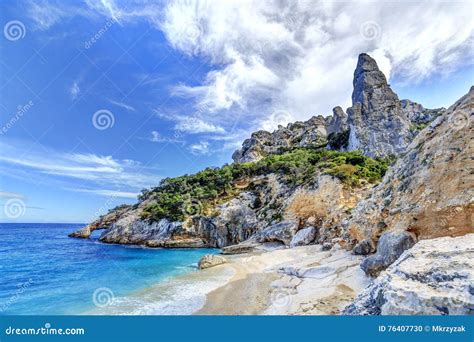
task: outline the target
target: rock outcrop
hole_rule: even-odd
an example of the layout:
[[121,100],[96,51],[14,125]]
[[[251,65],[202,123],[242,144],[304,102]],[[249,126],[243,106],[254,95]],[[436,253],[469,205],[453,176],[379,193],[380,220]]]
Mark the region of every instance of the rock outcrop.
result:
[[307,121],[290,123],[286,127],[280,126],[272,133],[263,130],[252,133],[251,138],[244,141],[240,150],[235,151],[232,157],[235,162],[244,163],[257,161],[268,155],[281,153],[282,150],[296,146],[303,147],[324,147],[327,143],[327,119],[322,116],[315,116]]
[[122,217],[128,213],[131,209],[131,206],[123,205],[114,209],[113,209],[106,214],[101,216],[96,220],[91,223],[85,227],[73,233],[69,234],[69,237],[80,238],[89,238],[93,232],[96,230],[109,228]]
[[314,241],[316,237],[317,233],[317,231],[315,227],[308,227],[300,230],[294,235],[290,243],[290,247],[302,246],[307,245]]
[[419,131],[444,112],[445,108],[431,109],[426,109],[421,104],[408,100],[401,101],[389,85],[384,75],[379,69],[375,60],[368,55],[363,53],[359,57],[353,80],[352,106],[345,112],[339,105],[333,109],[333,115],[325,118],[321,116],[314,117],[305,122],[297,122],[290,124],[286,127],[280,126],[274,132],[260,131],[253,133],[250,138],[245,140],[241,148],[232,155],[234,162],[244,163],[257,161],[268,155],[278,153],[282,150],[298,146],[303,147],[325,146],[330,149],[337,150],[361,150],[365,155],[373,157],[383,157],[402,154]]
[[436,119],[415,138],[406,151],[387,172],[383,180],[374,190],[368,199],[360,201],[352,212],[352,216],[348,223],[348,233],[359,242],[369,239],[376,243],[384,231],[400,230],[409,232],[419,239],[427,239],[445,236],[458,236],[473,232],[473,203],[474,167],[472,159],[474,148],[473,140],[474,86],[469,92]]
[[361,267],[368,275],[376,277],[381,271],[385,269],[398,259],[399,256],[406,250],[412,247],[416,243],[413,235],[405,231],[393,231],[382,234],[377,247],[377,253],[368,257],[361,262]]
[[273,242],[277,241],[282,243],[286,245],[290,245],[293,237],[298,229],[298,223],[295,221],[283,221],[276,224],[270,226],[257,233],[256,237],[258,242]]
[[421,104],[406,99],[400,101],[402,110],[408,117],[411,123],[413,129],[422,129],[426,125],[431,122],[444,112],[447,110],[445,108],[429,109],[424,108]]
[[410,122],[407,115],[403,111],[399,100],[388,84],[384,75],[379,69],[374,59],[366,54],[361,54],[354,74],[352,101],[352,106],[347,111],[350,130],[348,149],[353,150],[360,149],[367,155],[373,157],[395,155],[404,152],[414,135],[410,130]]
[[455,238],[446,237],[420,241],[411,249],[403,253],[398,260],[394,263],[360,294],[353,303],[346,307],[343,313],[352,315],[474,315],[474,234],[469,234],[464,236]]
[[208,254],[204,256],[199,260],[198,265],[199,269],[204,269],[227,263],[227,259],[221,256],[217,255]]

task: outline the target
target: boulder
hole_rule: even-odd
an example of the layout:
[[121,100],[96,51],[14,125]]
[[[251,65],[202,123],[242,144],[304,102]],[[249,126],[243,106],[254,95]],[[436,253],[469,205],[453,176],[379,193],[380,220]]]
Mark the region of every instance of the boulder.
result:
[[474,233],[455,238],[445,237],[420,241],[412,248],[404,253],[378,278],[359,294],[353,303],[346,307],[343,314],[350,315],[474,315],[474,252]]
[[356,245],[353,249],[353,253],[357,255],[367,255],[372,253],[376,250],[375,249],[374,245],[371,239],[364,239]]
[[223,264],[228,262],[227,261],[223,256],[208,254],[202,257],[199,261],[198,265],[199,269],[204,269]]
[[398,259],[399,256],[406,250],[412,247],[415,243],[413,235],[405,231],[391,231],[383,234],[380,238],[377,248],[377,253],[366,258],[361,264],[361,268],[370,276],[377,276],[381,271],[385,269]]
[[259,245],[254,239],[250,239],[252,240],[247,241],[234,245],[232,245],[221,248],[222,254],[238,254],[249,253],[254,252]]
[[308,227],[298,231],[293,237],[290,243],[290,247],[292,248],[298,246],[302,246],[307,245],[314,241],[317,232],[315,227]]
[[279,241],[288,246],[292,240],[293,237],[297,231],[298,227],[298,223],[295,221],[289,220],[287,221],[283,221],[276,224],[270,226],[264,229],[256,234],[257,240],[259,242],[266,242]]
[[322,249],[323,251],[327,251],[332,250],[330,249],[334,246],[332,244],[328,242],[324,242],[322,245]]

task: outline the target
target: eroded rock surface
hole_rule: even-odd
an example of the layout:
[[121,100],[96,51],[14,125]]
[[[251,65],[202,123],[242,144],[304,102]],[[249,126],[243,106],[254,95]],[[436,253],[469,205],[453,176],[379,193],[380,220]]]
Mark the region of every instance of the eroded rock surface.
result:
[[384,75],[379,69],[374,59],[366,54],[361,54],[354,74],[352,101],[352,107],[347,110],[350,133],[348,150],[360,149],[370,157],[396,155],[404,151],[413,138],[413,134],[410,130],[411,123],[407,115],[402,109],[398,96],[390,88]]
[[473,137],[474,107],[474,87],[464,96],[422,131],[409,146],[407,151],[389,169],[381,182],[374,190],[368,199],[360,201],[352,212],[352,216],[348,223],[348,232],[360,242],[365,239],[372,239],[375,243],[384,231],[395,230],[405,230],[415,235],[417,239],[426,239],[445,236],[458,236],[473,232],[474,166],[472,157],[474,153]]
[[411,249],[403,253],[398,260],[394,263],[360,294],[355,301],[344,309],[344,314],[358,315],[474,315],[474,233],[454,238],[446,237],[420,241]]
[[386,232],[381,236],[377,246],[377,253],[366,258],[365,258],[361,264],[361,268],[370,276],[377,276],[381,271],[385,269],[398,259],[399,256],[406,250],[412,247],[416,243],[413,235],[405,231],[389,231],[391,232]]
[[293,237],[290,243],[290,247],[302,246],[307,245],[314,241],[316,237],[317,231],[315,227],[307,227],[297,231],[297,232]]
[[199,260],[198,265],[199,269],[204,269],[223,264],[227,262],[227,258],[226,260],[223,256],[209,254],[204,256]]

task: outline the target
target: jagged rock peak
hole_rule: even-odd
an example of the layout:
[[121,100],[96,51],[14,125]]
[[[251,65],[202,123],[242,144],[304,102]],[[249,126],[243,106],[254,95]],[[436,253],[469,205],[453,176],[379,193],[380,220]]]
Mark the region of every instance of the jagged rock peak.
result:
[[344,131],[348,129],[347,124],[347,115],[344,111],[340,106],[336,106],[338,107],[333,108],[333,115],[330,119],[328,125],[327,132],[328,134],[340,132]]
[[357,66],[354,73],[353,86],[352,101],[353,105],[359,102],[362,106],[362,111],[370,111],[394,105],[399,105],[399,100],[397,95],[392,90],[388,84],[385,75],[379,69],[375,60],[367,54],[363,53],[359,55]]
[[404,152],[414,135],[410,128],[411,124],[407,114],[403,111],[398,97],[389,86],[384,75],[379,69],[374,59],[366,54],[361,54],[354,74],[354,88],[352,96],[353,106],[347,109],[350,132],[348,150],[362,150],[365,155],[373,157],[380,156],[396,155]]

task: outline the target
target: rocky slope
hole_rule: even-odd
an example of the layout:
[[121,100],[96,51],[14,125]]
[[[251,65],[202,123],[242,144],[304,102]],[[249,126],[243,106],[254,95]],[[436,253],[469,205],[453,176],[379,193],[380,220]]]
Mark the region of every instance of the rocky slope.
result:
[[256,161],[270,154],[280,153],[282,149],[294,146],[300,146],[304,147],[313,146],[325,147],[336,150],[360,150],[370,157],[396,155],[403,152],[419,131],[426,125],[444,112],[444,108],[432,109],[426,109],[422,105],[409,100],[400,100],[390,87],[384,75],[379,69],[375,60],[366,54],[361,54],[354,74],[352,100],[352,106],[345,111],[338,106],[333,109],[333,115],[325,118],[321,116],[313,117],[308,121],[291,123],[286,127],[280,126],[274,132],[260,131],[253,133],[251,137],[243,142],[242,148],[236,151],[232,156],[234,161],[243,163]]
[[[353,105],[345,112],[339,107],[334,108],[333,115],[326,118],[319,116],[304,122],[296,122],[272,132],[260,131],[253,133],[233,155],[234,163],[217,169],[207,169],[197,174],[164,180],[159,186],[143,193],[136,205],[118,207],[70,236],[87,239],[94,230],[103,229],[99,240],[106,243],[136,244],[154,247],[219,247],[225,255],[265,250],[268,244],[292,248],[303,245],[321,243],[323,249],[342,248],[357,255],[368,255],[361,263],[361,268],[369,275],[378,279],[373,287],[387,288],[394,267],[404,266],[403,260],[423,258],[417,250],[409,257],[406,251],[413,247],[428,250],[445,241],[417,242],[440,237],[462,236],[473,232],[473,190],[474,186],[473,143],[474,88],[448,109],[426,109],[421,105],[408,100],[400,101],[371,57],[361,53],[354,75]],[[373,290],[346,312],[364,313],[360,303],[370,301]],[[399,313],[381,304],[368,313]],[[443,261],[444,255],[432,253],[433,265]],[[396,155],[398,159],[386,170],[389,159],[380,158]],[[430,278],[425,277],[416,291],[430,285]]]
[[344,314],[357,315],[377,315],[381,314],[398,315],[470,315],[474,314],[474,234],[469,234],[462,237],[452,238],[442,238],[420,241],[411,249],[403,253],[398,260],[389,267],[380,277],[361,292],[357,299],[344,310]]
[[348,232],[359,241],[368,241],[375,243],[383,231],[401,230],[411,233],[415,239],[426,239],[444,236],[458,236],[473,232],[473,195],[474,175],[473,154],[474,150],[473,139],[474,134],[472,121],[474,101],[474,87],[469,92],[434,121],[417,136],[405,152],[388,171],[381,184],[376,187],[369,198],[359,203],[354,210],[349,226]]

